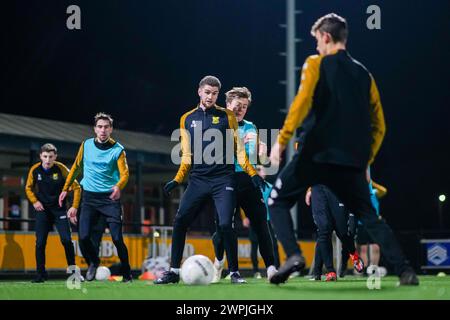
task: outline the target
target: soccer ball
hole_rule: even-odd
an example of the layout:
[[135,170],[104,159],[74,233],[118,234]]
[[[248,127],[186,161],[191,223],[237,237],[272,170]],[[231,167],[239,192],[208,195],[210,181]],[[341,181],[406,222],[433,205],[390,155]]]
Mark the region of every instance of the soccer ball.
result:
[[374,265],[368,265],[366,273],[369,275],[374,275],[380,277],[385,277],[387,274],[387,270],[385,267]]
[[208,257],[201,255],[195,255],[188,258],[183,264],[181,268],[181,278],[184,283],[188,285],[209,285],[213,279],[214,273],[214,265]]
[[163,276],[164,272],[170,268],[169,258],[167,257],[158,257],[154,258],[147,258],[143,263],[142,269],[142,273],[149,272],[150,272],[157,278],[159,278]]
[[103,281],[108,280],[111,275],[111,273],[108,267],[102,266],[101,266],[97,268],[96,272],[95,279],[99,281]]

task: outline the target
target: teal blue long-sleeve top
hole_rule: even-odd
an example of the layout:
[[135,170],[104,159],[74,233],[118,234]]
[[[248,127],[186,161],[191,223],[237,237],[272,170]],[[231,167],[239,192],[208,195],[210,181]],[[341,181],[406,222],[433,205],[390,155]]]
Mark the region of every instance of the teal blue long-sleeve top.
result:
[[[257,129],[255,125],[251,122],[246,120],[243,120],[238,123],[238,132],[239,138],[242,142],[249,133],[253,136],[249,142],[245,143],[245,150],[247,157],[249,161],[253,166],[257,164],[258,151],[257,149],[258,145],[257,136]],[[235,172],[242,172],[244,171],[235,158]]]

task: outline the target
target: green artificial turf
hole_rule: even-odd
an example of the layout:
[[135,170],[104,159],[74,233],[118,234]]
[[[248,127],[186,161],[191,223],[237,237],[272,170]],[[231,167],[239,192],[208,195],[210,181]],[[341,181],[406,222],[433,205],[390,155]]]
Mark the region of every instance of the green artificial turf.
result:
[[355,299],[359,300],[378,299],[427,299],[450,300],[450,277],[420,276],[420,286],[397,287],[398,278],[392,276],[381,278],[381,290],[368,290],[367,285],[367,278],[349,276],[336,282],[324,282],[312,281],[303,277],[290,279],[288,283],[277,286],[269,284],[266,279],[257,280],[252,278],[247,279],[249,283],[244,285],[231,285],[227,279],[222,279],[221,283],[207,286],[188,286],[181,284],[161,285],[157,286],[147,281],[136,280],[130,284],[124,284],[120,282],[102,282],[96,281],[82,283],[80,289],[68,289],[64,280],[49,281],[39,284],[33,284],[28,281],[0,281],[0,299],[43,299],[59,300],[74,299],[78,300],[107,299],[195,300],[265,300],[342,299]]

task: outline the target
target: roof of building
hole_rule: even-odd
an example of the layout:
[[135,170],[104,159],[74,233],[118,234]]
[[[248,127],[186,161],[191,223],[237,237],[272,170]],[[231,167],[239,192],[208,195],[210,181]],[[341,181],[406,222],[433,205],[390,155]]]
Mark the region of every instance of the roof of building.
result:
[[[93,130],[92,126],[74,123],[44,119],[10,114],[0,113],[0,134],[43,139],[48,139],[78,144],[88,138],[93,136]],[[112,137],[119,142],[128,150],[140,151],[152,153],[170,154],[173,146],[175,142],[171,142],[169,137],[125,130],[114,129]]]

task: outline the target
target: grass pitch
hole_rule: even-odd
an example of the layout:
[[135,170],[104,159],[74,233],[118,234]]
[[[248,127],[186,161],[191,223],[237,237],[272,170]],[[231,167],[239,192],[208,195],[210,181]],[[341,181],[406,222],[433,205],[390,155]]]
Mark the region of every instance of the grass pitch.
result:
[[64,280],[48,281],[41,284],[33,284],[28,281],[0,281],[0,299],[5,300],[37,299],[42,300],[114,300],[118,299],[159,300],[308,300],[339,300],[343,299],[372,300],[376,299],[397,300],[450,300],[450,277],[420,276],[420,285],[416,287],[397,287],[398,278],[393,276],[382,278],[380,290],[369,290],[367,286],[367,278],[348,276],[335,282],[324,282],[312,281],[303,277],[290,279],[288,283],[277,286],[269,284],[266,279],[257,280],[249,277],[246,285],[231,285],[229,280],[223,279],[220,283],[207,286],[187,286],[182,283],[158,286],[147,281],[135,280],[130,284],[125,284],[118,282],[102,282],[96,281],[82,283],[80,289],[68,289]]

